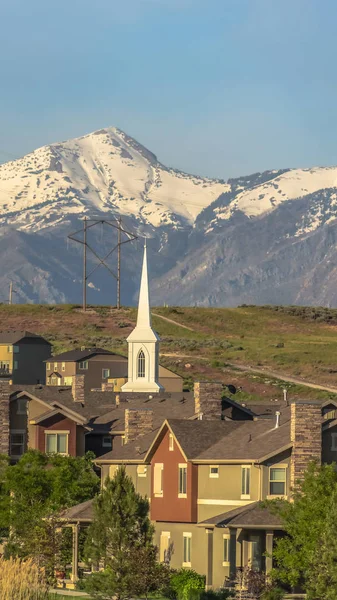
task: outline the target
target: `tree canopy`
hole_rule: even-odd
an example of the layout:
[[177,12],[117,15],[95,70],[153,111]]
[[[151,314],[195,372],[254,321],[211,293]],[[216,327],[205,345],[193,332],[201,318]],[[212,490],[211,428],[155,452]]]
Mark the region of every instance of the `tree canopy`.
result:
[[323,598],[327,600],[337,600],[337,476],[335,464],[319,466],[312,462],[304,475],[303,481],[293,494],[293,502],[283,502],[276,504],[275,508],[283,518],[284,526],[287,535],[277,541],[273,553],[275,564],[274,576],[280,581],[293,587],[298,585],[303,587],[309,598]]

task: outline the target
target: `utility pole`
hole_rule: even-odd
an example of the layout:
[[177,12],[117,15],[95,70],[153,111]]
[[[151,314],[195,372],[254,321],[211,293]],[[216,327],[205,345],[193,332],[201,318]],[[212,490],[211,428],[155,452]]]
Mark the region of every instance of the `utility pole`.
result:
[[14,282],[10,281],[9,294],[9,305],[12,305],[13,291],[13,283]]
[[118,220],[119,225],[118,229],[117,254],[117,309],[120,309],[120,300],[121,302],[120,293],[120,287],[121,265],[121,234],[122,220],[120,216]]
[[83,226],[83,311],[86,311],[86,295],[87,275],[86,271],[87,247],[87,217],[84,217]]

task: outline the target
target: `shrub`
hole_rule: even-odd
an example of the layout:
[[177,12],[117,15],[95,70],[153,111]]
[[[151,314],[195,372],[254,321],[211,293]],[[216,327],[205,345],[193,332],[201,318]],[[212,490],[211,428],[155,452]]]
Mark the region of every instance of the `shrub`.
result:
[[170,588],[173,593],[169,595],[180,600],[194,600],[195,598],[199,598],[200,594],[205,590],[205,577],[190,569],[183,568],[173,573],[170,578]]
[[12,559],[8,560],[0,559],[0,596],[1,600],[47,600],[48,596],[48,588],[43,570],[36,565],[31,559],[24,561],[17,559]]

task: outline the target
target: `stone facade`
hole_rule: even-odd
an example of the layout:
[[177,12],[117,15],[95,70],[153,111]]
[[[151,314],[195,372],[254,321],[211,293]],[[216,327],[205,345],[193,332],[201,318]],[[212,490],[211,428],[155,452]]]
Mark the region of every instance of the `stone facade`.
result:
[[10,400],[10,386],[8,378],[0,378],[0,453],[3,454],[9,455],[10,437],[10,408],[9,404]]
[[221,402],[223,391],[223,385],[219,382],[196,382],[194,385],[195,413],[203,419],[211,420],[216,419],[221,419]]
[[125,443],[129,442],[136,439],[141,436],[152,431],[153,427],[153,411],[149,409],[125,409]]
[[290,469],[290,486],[294,489],[297,482],[301,480],[306,469],[309,463],[314,460],[319,464],[321,463],[322,443],[322,427],[321,404],[320,402],[302,400],[291,403],[291,441],[293,445]]
[[84,404],[85,400],[85,375],[74,375],[72,379],[72,393],[74,402],[79,402],[83,404]]

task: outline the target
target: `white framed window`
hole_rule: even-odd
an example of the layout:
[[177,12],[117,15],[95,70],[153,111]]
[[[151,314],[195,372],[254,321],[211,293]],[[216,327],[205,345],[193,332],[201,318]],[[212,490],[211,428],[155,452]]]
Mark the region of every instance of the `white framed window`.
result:
[[53,431],[49,432],[45,432],[45,453],[56,453],[64,455],[68,455],[68,440],[69,432],[56,432]]
[[58,363],[56,361],[54,364],[54,370],[56,371],[58,367]]
[[61,370],[64,371],[65,371],[65,362],[62,362]]
[[102,369],[102,378],[105,379],[109,378],[110,376],[110,369],[106,368]]
[[331,451],[337,451],[337,433],[331,433]]
[[142,348],[138,354],[137,363],[137,377],[140,378],[144,378],[145,376],[145,355]]
[[155,463],[154,466],[153,488],[153,492],[155,497],[163,497],[163,471],[164,467],[163,463]]
[[72,386],[72,377],[70,376],[65,376],[64,379],[64,385],[67,386]]
[[286,496],[286,481],[287,467],[278,465],[274,467],[269,467],[269,496]]
[[47,370],[50,370],[51,369],[51,365],[52,364],[48,363],[46,365]]
[[164,531],[162,531],[160,537],[159,559],[161,563],[168,563],[169,561],[170,536],[170,532]]
[[137,468],[137,476],[143,478],[147,476],[147,465],[138,465]]
[[27,401],[25,398],[21,398],[17,400],[17,414],[20,415],[26,415],[27,413]]
[[242,466],[241,469],[241,499],[249,499],[250,497],[250,486],[251,470],[250,466]]
[[223,534],[223,566],[228,566],[229,564],[229,558],[230,554],[229,553],[230,535],[228,534]]
[[20,457],[24,454],[25,450],[25,441],[26,435],[25,431],[19,430],[12,430],[10,434],[10,455],[13,457]]
[[192,534],[189,532],[184,532],[183,535],[183,566],[186,567],[191,567],[191,546]]
[[174,437],[172,433],[169,433],[169,451],[173,451],[174,449]]
[[212,478],[219,478],[219,466],[215,465],[210,465],[209,470],[209,477]]
[[111,449],[112,447],[112,438],[109,434],[108,436],[103,436],[102,441],[102,447],[109,448]]
[[185,464],[179,464],[178,467],[178,497],[181,498],[186,498],[187,496],[187,464],[183,463]]
[[13,353],[13,346],[8,346],[7,349],[8,353]]
[[88,368],[88,361],[82,361],[80,362],[79,363],[79,369],[82,370],[87,370]]
[[19,353],[19,346],[15,345],[13,347],[13,352],[15,353]]

